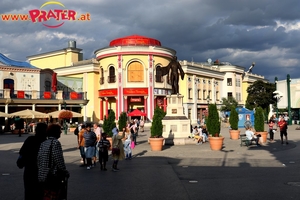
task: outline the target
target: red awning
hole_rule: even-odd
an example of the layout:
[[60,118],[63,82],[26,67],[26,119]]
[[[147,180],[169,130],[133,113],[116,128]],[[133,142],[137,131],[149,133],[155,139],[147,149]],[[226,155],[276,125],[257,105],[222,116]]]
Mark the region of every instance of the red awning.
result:
[[51,88],[52,86],[52,91],[55,92],[57,91],[57,73],[53,73],[52,76],[52,85]]
[[146,114],[137,109],[135,109],[135,110],[128,114],[128,116],[146,116]]

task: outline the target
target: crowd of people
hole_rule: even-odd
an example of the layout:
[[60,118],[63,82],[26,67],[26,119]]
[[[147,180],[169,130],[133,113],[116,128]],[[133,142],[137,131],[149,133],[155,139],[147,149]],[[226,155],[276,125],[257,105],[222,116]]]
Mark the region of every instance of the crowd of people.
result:
[[[24,168],[24,174],[23,176],[25,192],[25,200],[30,199],[43,199],[47,198],[52,199],[63,199],[66,195],[66,182],[70,175],[66,168],[61,144],[58,139],[60,138],[61,132],[61,125],[41,122],[36,124],[35,135],[28,137],[24,142],[19,152],[19,157],[17,161],[18,168]],[[113,161],[111,169],[115,172],[119,171],[118,165],[119,161],[125,159],[132,160],[133,150],[137,142],[138,131],[144,131],[144,124],[143,120],[136,120],[131,120],[123,130],[118,130],[118,124],[111,130],[112,136],[112,143],[107,138],[108,134],[104,132],[101,126],[97,123],[93,123],[80,124],[74,134],[77,135],[79,154],[81,158],[82,166],[89,170],[96,167],[96,166],[99,161],[100,171],[107,171],[107,167],[106,165],[109,159],[109,150],[113,150],[111,156]]]

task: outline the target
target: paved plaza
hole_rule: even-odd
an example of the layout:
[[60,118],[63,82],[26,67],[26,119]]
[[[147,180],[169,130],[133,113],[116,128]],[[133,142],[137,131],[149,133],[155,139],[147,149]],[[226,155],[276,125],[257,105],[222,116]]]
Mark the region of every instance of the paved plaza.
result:
[[[299,199],[300,193],[300,130],[295,130],[296,125],[290,125],[288,131],[289,145],[281,145],[278,131],[275,135],[276,142],[259,147],[254,146],[248,147],[240,145],[240,140],[230,140],[228,128],[222,128],[221,133],[225,137],[223,151],[211,151],[208,143],[200,145],[195,144],[180,146],[165,146],[162,152],[152,152],[148,143],[149,128],[143,133],[139,133],[133,159],[120,161],[119,166],[120,172],[106,171],[100,171],[99,165],[89,170],[80,166],[80,158],[75,135],[71,133],[61,136],[60,140],[62,144],[67,168],[71,174],[68,187],[68,199],[73,200],[126,199],[149,200],[172,199],[185,200],[204,199],[213,200],[270,199],[274,200]],[[19,149],[29,134],[20,137],[10,134],[1,134],[0,139],[0,199],[7,200],[23,200],[23,170],[17,168],[16,163]],[[112,163],[110,159],[108,165],[109,169]],[[244,129],[239,129],[244,133]]]

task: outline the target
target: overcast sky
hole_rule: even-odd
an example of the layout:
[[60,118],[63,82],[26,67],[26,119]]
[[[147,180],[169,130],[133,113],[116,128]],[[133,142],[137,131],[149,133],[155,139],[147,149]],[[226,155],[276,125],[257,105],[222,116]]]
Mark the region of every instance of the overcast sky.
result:
[[[65,48],[70,40],[76,40],[78,48],[83,49],[84,59],[94,58],[94,51],[108,46],[110,41],[117,38],[136,34],[157,39],[166,47],[176,50],[178,59],[197,62],[205,62],[209,58],[242,66],[248,69],[253,61],[257,63],[251,72],[262,75],[272,83],[276,75],[280,80],[285,79],[288,72],[294,78],[300,78],[299,66],[300,62],[300,0],[295,0],[193,0],[60,0],[66,9],[77,11],[77,15],[90,13],[90,21],[66,21],[60,28],[48,28],[40,23],[34,23],[30,21],[4,21],[0,18],[0,52],[14,60],[25,61],[27,56]],[[40,8],[45,1],[35,0],[18,0],[14,1],[2,0],[0,4],[0,14],[29,14],[29,10]],[[58,5],[48,5],[42,8],[44,10],[64,8]],[[61,24],[52,20],[44,24],[53,25]]]

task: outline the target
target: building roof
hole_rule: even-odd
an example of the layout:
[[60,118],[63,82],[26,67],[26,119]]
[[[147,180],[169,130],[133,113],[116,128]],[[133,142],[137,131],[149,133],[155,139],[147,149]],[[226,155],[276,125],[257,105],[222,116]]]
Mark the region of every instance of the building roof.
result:
[[144,36],[136,35],[130,35],[132,36],[127,36],[120,38],[115,39],[111,41],[109,46],[145,46],[161,46],[161,42],[158,40],[151,38],[149,38]]
[[34,66],[27,62],[17,61],[11,59],[7,57],[1,53],[0,54],[0,63],[1,63],[7,66],[11,66],[25,68],[37,69],[38,68]]

